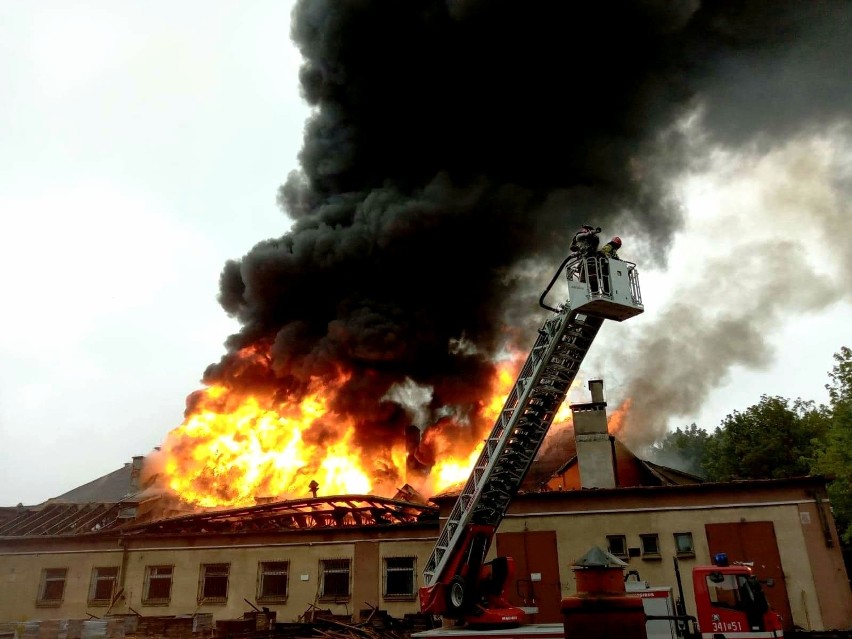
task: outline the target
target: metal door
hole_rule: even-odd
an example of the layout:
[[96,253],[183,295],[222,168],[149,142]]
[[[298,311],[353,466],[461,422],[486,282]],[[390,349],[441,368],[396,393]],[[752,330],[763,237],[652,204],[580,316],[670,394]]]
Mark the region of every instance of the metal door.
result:
[[740,522],[704,525],[711,557],[717,553],[726,553],[730,563],[737,562],[752,562],[754,573],[762,582],[769,578],[774,579],[774,585],[770,587],[764,585],[763,590],[770,604],[782,617],[785,631],[791,631],[793,627],[791,611],[773,523],[768,521],[762,522]]
[[555,531],[525,531],[501,533],[496,534],[496,552],[498,556],[508,556],[514,558],[516,571],[514,582],[506,584],[506,598],[511,604],[527,609],[529,623],[562,623],[561,602],[562,598],[558,556]]

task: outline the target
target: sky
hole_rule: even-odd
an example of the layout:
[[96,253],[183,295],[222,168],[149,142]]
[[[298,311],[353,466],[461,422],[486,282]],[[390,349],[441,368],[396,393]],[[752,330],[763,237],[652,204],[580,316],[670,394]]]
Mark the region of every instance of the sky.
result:
[[[0,285],[4,302],[0,322],[0,505],[37,504],[116,469],[136,455],[147,455],[182,420],[188,394],[201,387],[206,368],[226,353],[225,339],[240,326],[219,304],[220,275],[226,262],[247,257],[258,242],[287,234],[293,225],[276,200],[291,171],[297,168],[311,108],[300,92],[301,55],[289,37],[292,2],[159,2],[51,1],[28,3],[0,0],[0,116],[6,124],[0,131]],[[638,445],[693,422],[712,431],[728,414],[757,403],[761,394],[825,401],[832,355],[850,344],[849,188],[852,183],[852,138],[847,117],[804,108],[810,125],[788,130],[772,129],[772,143],[734,144],[735,126],[710,139],[705,130],[721,131],[718,118],[738,116],[729,100],[717,114],[696,110],[677,124],[687,147],[700,150],[701,161],[667,168],[666,182],[684,217],[661,246],[610,214],[604,232],[623,236],[622,257],[638,263],[646,313],[623,324],[606,323],[582,370],[585,378],[603,377],[611,404],[632,396],[639,406],[637,419],[654,423],[633,441]],[[536,299],[552,273],[539,271],[531,281]],[[486,245],[499,228],[489,228],[477,241]],[[576,219],[565,217],[565,237],[571,236]],[[731,66],[730,76],[746,72]]]

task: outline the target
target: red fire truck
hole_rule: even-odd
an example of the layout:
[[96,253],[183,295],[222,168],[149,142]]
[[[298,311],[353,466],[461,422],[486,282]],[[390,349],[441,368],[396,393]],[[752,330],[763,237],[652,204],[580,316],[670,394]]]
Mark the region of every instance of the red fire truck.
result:
[[[647,621],[646,627],[648,639],[702,639],[784,637],[781,616],[770,607],[764,593],[762,584],[748,564],[729,564],[725,553],[718,553],[713,557],[714,565],[696,566],[692,568],[692,585],[696,610],[696,617],[686,615],[678,565],[675,559],[679,598],[675,600],[671,586],[653,586],[639,580],[637,573],[627,573],[626,592],[642,598]],[[770,578],[765,584],[771,587],[773,583]]]

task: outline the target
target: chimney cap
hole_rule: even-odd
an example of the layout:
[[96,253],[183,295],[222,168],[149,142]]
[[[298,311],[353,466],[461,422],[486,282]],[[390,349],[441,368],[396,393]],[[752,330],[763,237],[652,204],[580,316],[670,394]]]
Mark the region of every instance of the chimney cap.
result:
[[627,563],[605,550],[597,546],[593,546],[586,554],[574,562],[574,567],[595,568],[605,568],[622,567],[627,566]]
[[607,406],[607,402],[603,401],[593,401],[589,402],[586,402],[570,404],[569,406],[572,411],[577,410],[604,410]]
[[591,396],[592,402],[604,402],[604,384],[602,379],[593,379],[588,381],[588,385]]

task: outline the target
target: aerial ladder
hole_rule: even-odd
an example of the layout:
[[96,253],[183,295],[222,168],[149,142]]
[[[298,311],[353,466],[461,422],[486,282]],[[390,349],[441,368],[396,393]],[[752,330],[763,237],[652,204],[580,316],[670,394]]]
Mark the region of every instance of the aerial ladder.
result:
[[[493,537],[513,498],[519,489],[590,347],[605,319],[623,321],[644,311],[635,263],[597,256],[567,257],[540,298],[540,306],[555,313],[545,321],[523,367],[441,532],[424,569],[424,585],[419,589],[420,611],[456,620],[457,624],[472,627],[512,627],[522,624],[526,613],[506,601],[503,588],[514,577],[514,562],[511,557],[501,557],[485,562]],[[567,277],[568,297],[566,302],[556,307],[548,305],[546,297],[564,268]]]

